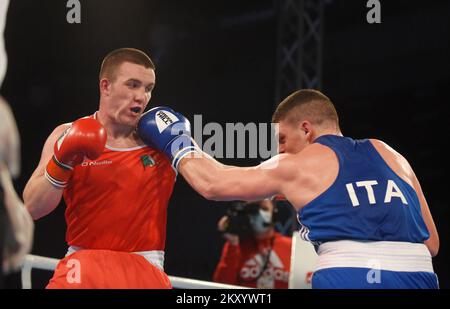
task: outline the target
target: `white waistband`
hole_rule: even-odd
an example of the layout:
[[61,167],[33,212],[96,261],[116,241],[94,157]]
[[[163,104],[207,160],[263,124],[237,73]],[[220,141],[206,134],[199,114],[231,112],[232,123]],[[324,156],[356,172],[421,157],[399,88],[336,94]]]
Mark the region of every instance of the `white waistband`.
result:
[[327,242],[320,245],[318,251],[319,256],[317,266],[317,270],[326,268],[343,267],[352,267],[376,269],[394,271],[417,272],[434,272],[430,253],[424,244],[417,243],[382,241],[368,242],[344,240]]
[[[152,251],[147,251],[133,252],[131,253],[137,254],[142,256],[150,263],[158,268],[162,271],[164,271],[164,257],[165,253],[164,251],[154,250],[150,250]],[[85,249],[78,247],[74,246],[70,246],[67,251],[66,256],[67,256],[77,251]]]

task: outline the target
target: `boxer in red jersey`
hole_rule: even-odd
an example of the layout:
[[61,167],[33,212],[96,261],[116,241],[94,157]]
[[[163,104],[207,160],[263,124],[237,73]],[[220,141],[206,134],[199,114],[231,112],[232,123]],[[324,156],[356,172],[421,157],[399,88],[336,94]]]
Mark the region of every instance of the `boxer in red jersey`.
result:
[[67,226],[66,238],[69,248],[66,257],[60,261],[47,288],[171,288],[170,282],[163,270],[167,207],[175,183],[176,173],[167,158],[159,151],[145,146],[135,132],[136,126],[150,99],[155,83],[155,68],[150,58],[140,50],[124,48],[109,53],[103,61],[100,73],[100,100],[98,113],[79,119],[70,124],[61,124],[51,133],[44,146],[39,164],[26,185],[23,196],[28,209],[35,220],[48,214],[55,209],[63,196],[67,208],[65,214]]

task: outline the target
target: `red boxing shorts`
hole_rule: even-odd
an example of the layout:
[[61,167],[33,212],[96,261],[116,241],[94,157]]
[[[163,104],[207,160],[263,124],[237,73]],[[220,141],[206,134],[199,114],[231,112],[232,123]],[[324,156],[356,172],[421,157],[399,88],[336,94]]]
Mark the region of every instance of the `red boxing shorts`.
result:
[[149,262],[143,256],[133,253],[121,252],[106,250],[81,250],[67,256],[58,263],[53,276],[46,288],[49,289],[168,289],[172,288],[169,278],[165,273]]

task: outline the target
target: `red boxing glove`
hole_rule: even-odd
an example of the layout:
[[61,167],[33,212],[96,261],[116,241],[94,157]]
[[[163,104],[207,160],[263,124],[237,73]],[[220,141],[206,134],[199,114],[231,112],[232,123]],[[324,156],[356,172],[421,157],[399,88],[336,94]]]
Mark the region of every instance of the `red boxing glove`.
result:
[[84,157],[94,160],[98,158],[102,153],[106,143],[107,136],[106,131],[100,122],[92,118],[82,118],[75,121],[60,137],[56,142],[54,146],[54,154],[52,158],[48,163],[46,169],[45,176],[50,183],[57,187],[62,188],[66,187],[73,173],[73,167],[80,164],[84,161]]

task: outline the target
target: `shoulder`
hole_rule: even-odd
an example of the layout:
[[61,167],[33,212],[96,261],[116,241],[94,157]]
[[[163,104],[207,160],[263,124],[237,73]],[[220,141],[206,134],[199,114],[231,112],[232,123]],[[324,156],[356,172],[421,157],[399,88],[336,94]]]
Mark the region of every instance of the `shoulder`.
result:
[[49,135],[48,139],[55,140],[59,138],[69,127],[70,129],[71,123],[63,123],[65,124],[61,124],[54,128],[50,135]]
[[298,168],[305,172],[301,174],[306,176],[311,175],[316,175],[322,171],[331,171],[335,169],[339,166],[336,154],[332,149],[327,146],[318,143],[314,143],[309,145],[295,156]]
[[413,171],[409,163],[406,158],[386,143],[380,140],[376,139],[369,139],[372,144],[377,151],[381,156],[388,166],[399,176],[410,184],[412,185],[411,179],[414,179]]
[[53,130],[47,138],[46,142],[45,143],[44,148],[53,149],[53,145],[61,136],[71,125],[71,123],[63,123],[65,124],[61,124],[54,128]]
[[[331,171],[338,167],[338,163],[336,155],[329,147],[319,144],[314,143],[314,144],[309,145],[300,152],[296,154],[280,154],[263,163],[259,167],[268,170],[273,176],[277,176],[277,175],[286,180],[292,180],[301,176],[303,178],[308,178],[312,175],[314,175],[318,172],[325,170]],[[298,171],[302,171],[302,173],[298,173]]]
[[90,118],[98,120],[96,117],[96,113],[82,117],[76,119],[71,122],[64,123],[59,125],[56,127],[55,128],[51,134],[52,135],[56,135],[59,137],[60,133],[61,134],[69,128],[70,128],[75,121],[81,119]]
[[82,117],[76,119],[71,122],[64,123],[59,125],[55,127],[51,134],[52,135],[57,135],[58,137],[65,131],[72,126],[73,122],[74,122],[78,119],[87,118],[91,118],[96,119],[95,116],[95,114],[91,114],[93,115],[90,115]]
[[407,161],[402,155],[389,145],[386,143],[380,140],[376,139],[368,139],[383,158],[384,160],[389,161],[397,161],[400,163],[407,163]]
[[316,161],[321,161],[332,158],[336,156],[334,152],[330,147],[318,143],[315,143],[308,145],[305,149],[298,154],[301,159],[306,162],[310,163]]
[[61,124],[54,128],[54,129],[52,133],[61,133],[68,129],[69,128],[70,128],[72,123],[63,123],[65,124]]
[[269,163],[279,163],[280,168],[289,169],[294,167],[299,168],[297,167],[309,166],[315,163],[323,163],[323,161],[335,157],[333,150],[326,146],[319,144],[315,143],[307,146],[301,151],[296,154],[290,154],[284,153],[278,155],[265,162],[273,161]]
[[370,138],[369,140],[376,149],[379,150],[379,149],[382,150],[391,152],[396,153],[396,152],[393,148],[383,141],[382,141],[378,139]]

